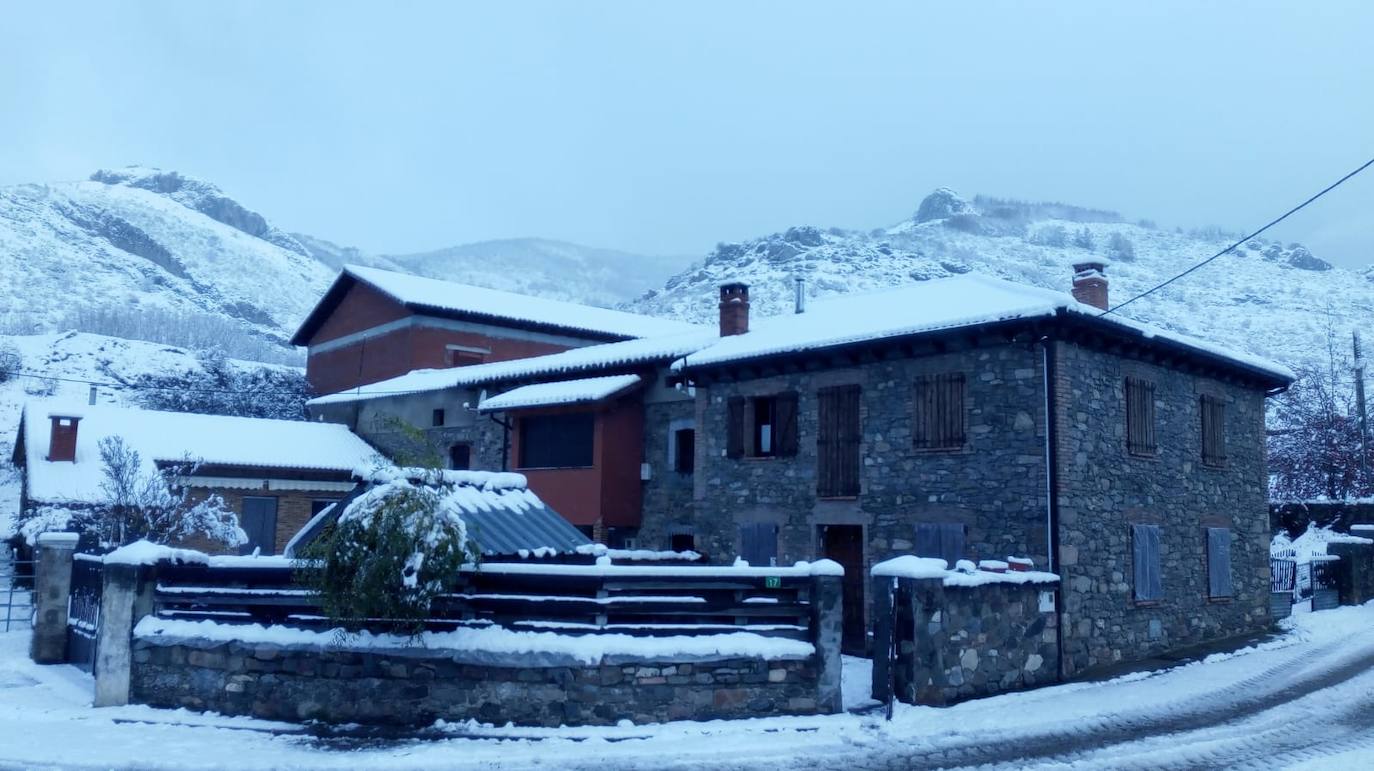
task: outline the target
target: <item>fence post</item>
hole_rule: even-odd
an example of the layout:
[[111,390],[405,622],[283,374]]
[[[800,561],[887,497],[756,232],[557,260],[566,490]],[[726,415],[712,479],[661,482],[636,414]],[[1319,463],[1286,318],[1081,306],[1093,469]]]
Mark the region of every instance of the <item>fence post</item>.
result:
[[842,576],[824,575],[812,575],[811,626],[814,636],[813,642],[816,650],[818,687],[817,703],[822,713],[838,713],[844,710],[841,685],[842,669],[841,647],[843,627]]
[[99,627],[95,667],[95,690],[94,707],[119,706],[129,703],[131,675],[133,628],[141,617],[153,611],[153,595],[156,585],[156,570],[154,566],[106,562],[104,567],[100,629]]
[[886,703],[893,697],[890,677],[892,636],[895,632],[893,625],[893,611],[894,593],[893,578],[886,576],[871,576],[872,613],[873,630],[871,699]]
[[74,553],[79,537],[76,533],[54,533],[39,534],[37,541],[37,562],[35,572],[34,603],[37,616],[32,633],[30,655],[34,662],[44,664],[61,663],[66,660],[67,623]]

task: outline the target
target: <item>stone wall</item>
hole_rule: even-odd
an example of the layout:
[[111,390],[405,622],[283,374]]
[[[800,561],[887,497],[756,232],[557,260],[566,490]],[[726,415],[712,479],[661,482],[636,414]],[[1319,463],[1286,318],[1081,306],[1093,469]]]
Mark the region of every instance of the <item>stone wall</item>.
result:
[[[880,616],[878,638],[885,641],[887,628],[896,628],[897,646],[892,678],[898,700],[914,704],[947,705],[973,698],[1047,685],[1058,681],[1058,626],[1052,603],[1041,606],[1042,593],[1052,595],[1055,585],[1044,583],[991,583],[973,587],[944,585],[944,579],[897,579],[895,597],[891,592],[892,578],[874,578],[875,616]],[[873,696],[885,700],[888,684],[888,663],[881,652],[875,652]]]
[[[779,564],[816,557],[819,524],[863,525],[868,549],[865,571],[872,563],[911,552],[917,522],[952,522],[966,524],[969,559],[1004,559],[1009,555],[1045,555],[1045,477],[1042,380],[1037,349],[1028,345],[1003,345],[925,357],[878,362],[863,366],[715,384],[698,390],[698,464],[695,489],[698,538],[712,554],[728,558],[739,552],[739,523],[770,520],[779,524]],[[861,386],[861,493],[853,499],[817,499],[818,388],[851,384]],[[763,396],[791,390],[798,391],[798,455],[788,458],[725,458],[727,403],[732,396]],[[914,386],[918,375],[964,372],[967,383],[967,446],[951,453],[919,450],[913,446]]]
[[[675,426],[695,426],[695,403],[689,400],[648,403],[644,406],[643,446],[644,458],[652,470],[652,478],[644,483],[642,503],[643,512],[638,541],[640,548],[669,549],[671,544],[671,534],[676,530],[689,530],[694,528],[694,510],[693,487],[695,472],[690,474],[676,471],[670,461],[670,443],[674,441],[673,430]],[[701,441],[701,434],[697,432],[697,441]]]
[[[1264,448],[1264,395],[1259,391],[1062,343],[1055,343],[1057,411],[1060,557],[1056,570],[1063,576],[1062,638],[1066,676],[1209,641],[1256,632],[1269,626],[1268,508]],[[1137,458],[1126,451],[1124,385],[1126,376],[1145,378],[1155,384],[1157,455]],[[1155,524],[1161,528],[1162,601],[1146,604],[1133,601],[1132,524]],[[1218,600],[1208,598],[1206,527],[1224,527],[1232,529],[1231,569],[1234,597]],[[1206,394],[1224,399],[1227,461],[1221,469],[1201,464],[1200,396]]]
[[645,723],[675,720],[818,714],[834,708],[818,692],[819,672],[814,658],[777,660],[743,659],[683,659],[647,661],[611,656],[594,666],[565,657],[409,648],[355,649],[137,636],[133,646],[130,690],[132,703],[280,720],[319,720],[337,723],[420,725],[439,719],[542,726],[575,725],[612,725],[624,719]]

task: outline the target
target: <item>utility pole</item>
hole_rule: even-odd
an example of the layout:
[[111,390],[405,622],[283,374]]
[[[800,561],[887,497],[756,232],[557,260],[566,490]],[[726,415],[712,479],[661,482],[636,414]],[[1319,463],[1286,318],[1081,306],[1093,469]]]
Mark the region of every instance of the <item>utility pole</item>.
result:
[[1359,331],[1352,331],[1352,339],[1354,362],[1355,390],[1358,414],[1358,428],[1360,436],[1360,448],[1359,467],[1362,483],[1368,479],[1367,459],[1368,455],[1368,430],[1364,379],[1365,373],[1365,364],[1362,354],[1361,338]]

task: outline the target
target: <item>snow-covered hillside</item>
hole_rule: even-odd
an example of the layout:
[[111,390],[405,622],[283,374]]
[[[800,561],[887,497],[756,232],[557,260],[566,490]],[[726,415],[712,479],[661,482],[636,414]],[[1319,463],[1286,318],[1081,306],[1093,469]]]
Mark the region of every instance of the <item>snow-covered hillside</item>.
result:
[[0,320],[8,331],[47,331],[69,327],[73,319],[99,312],[134,317],[143,314],[160,318],[211,319],[227,329],[273,341],[283,341],[327,286],[334,272],[308,255],[303,245],[205,182],[154,169],[132,168],[97,172],[89,181],[48,185],[24,185],[0,189],[0,268],[6,280],[0,286]]
[[[203,374],[204,368],[195,351],[165,345],[83,333],[68,332],[23,336],[0,336],[0,346],[13,346],[21,355],[23,371],[43,374],[50,379],[15,376],[0,384],[0,542],[8,536],[18,503],[18,475],[10,461],[22,406],[26,400],[54,398],[86,404],[90,388],[82,383],[66,382],[57,378],[115,384],[97,388],[97,401],[102,404],[136,406],[135,390],[122,386],[149,376],[157,377]],[[283,370],[288,368],[231,360],[226,365],[239,372],[249,372],[265,368]]]
[[[1235,236],[1215,231],[1183,232],[1158,228],[1147,222],[1130,223],[1114,213],[1056,204],[1036,204],[981,198],[968,201],[943,188],[923,201],[916,216],[893,227],[865,232],[799,227],[746,242],[721,244],[704,262],[673,277],[665,286],[626,305],[631,310],[709,323],[717,315],[718,285],[731,280],[751,284],[751,302],[755,314],[771,315],[792,310],[795,276],[805,277],[809,297],[870,290],[973,271],[1049,288],[1068,290],[1072,263],[1090,256],[1109,256],[1112,300],[1121,301],[1223,249]],[[1370,314],[1374,307],[1374,276],[1331,266],[1299,245],[1257,240],[1164,290],[1122,309],[1129,316],[1298,366],[1324,359],[1329,328],[1343,348],[1353,327],[1374,333]]]
[[465,244],[428,252],[397,255],[373,255],[311,236],[294,234],[318,260],[335,267],[353,263],[536,296],[608,307],[623,303],[659,286],[689,262],[686,258],[642,255],[541,238],[504,239]]

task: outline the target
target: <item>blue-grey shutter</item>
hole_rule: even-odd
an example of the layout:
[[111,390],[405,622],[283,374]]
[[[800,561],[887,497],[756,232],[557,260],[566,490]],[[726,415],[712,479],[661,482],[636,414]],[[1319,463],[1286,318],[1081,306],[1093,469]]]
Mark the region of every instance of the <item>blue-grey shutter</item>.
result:
[[1229,597],[1233,595],[1231,572],[1231,530],[1226,528],[1207,528],[1209,597]]
[[942,523],[940,527],[941,549],[941,556],[946,562],[949,568],[954,568],[959,560],[963,559],[965,554],[965,528],[963,524],[953,523]]
[[943,558],[941,543],[941,531],[940,526],[934,523],[923,523],[916,524],[914,544],[914,554],[919,557]]
[[753,567],[766,567],[775,565],[777,556],[777,526],[772,523],[748,523],[740,526],[741,542],[741,557]]
[[1160,563],[1160,531],[1157,525],[1132,525],[1134,596],[1137,601],[1152,601],[1162,599],[1162,585]]

